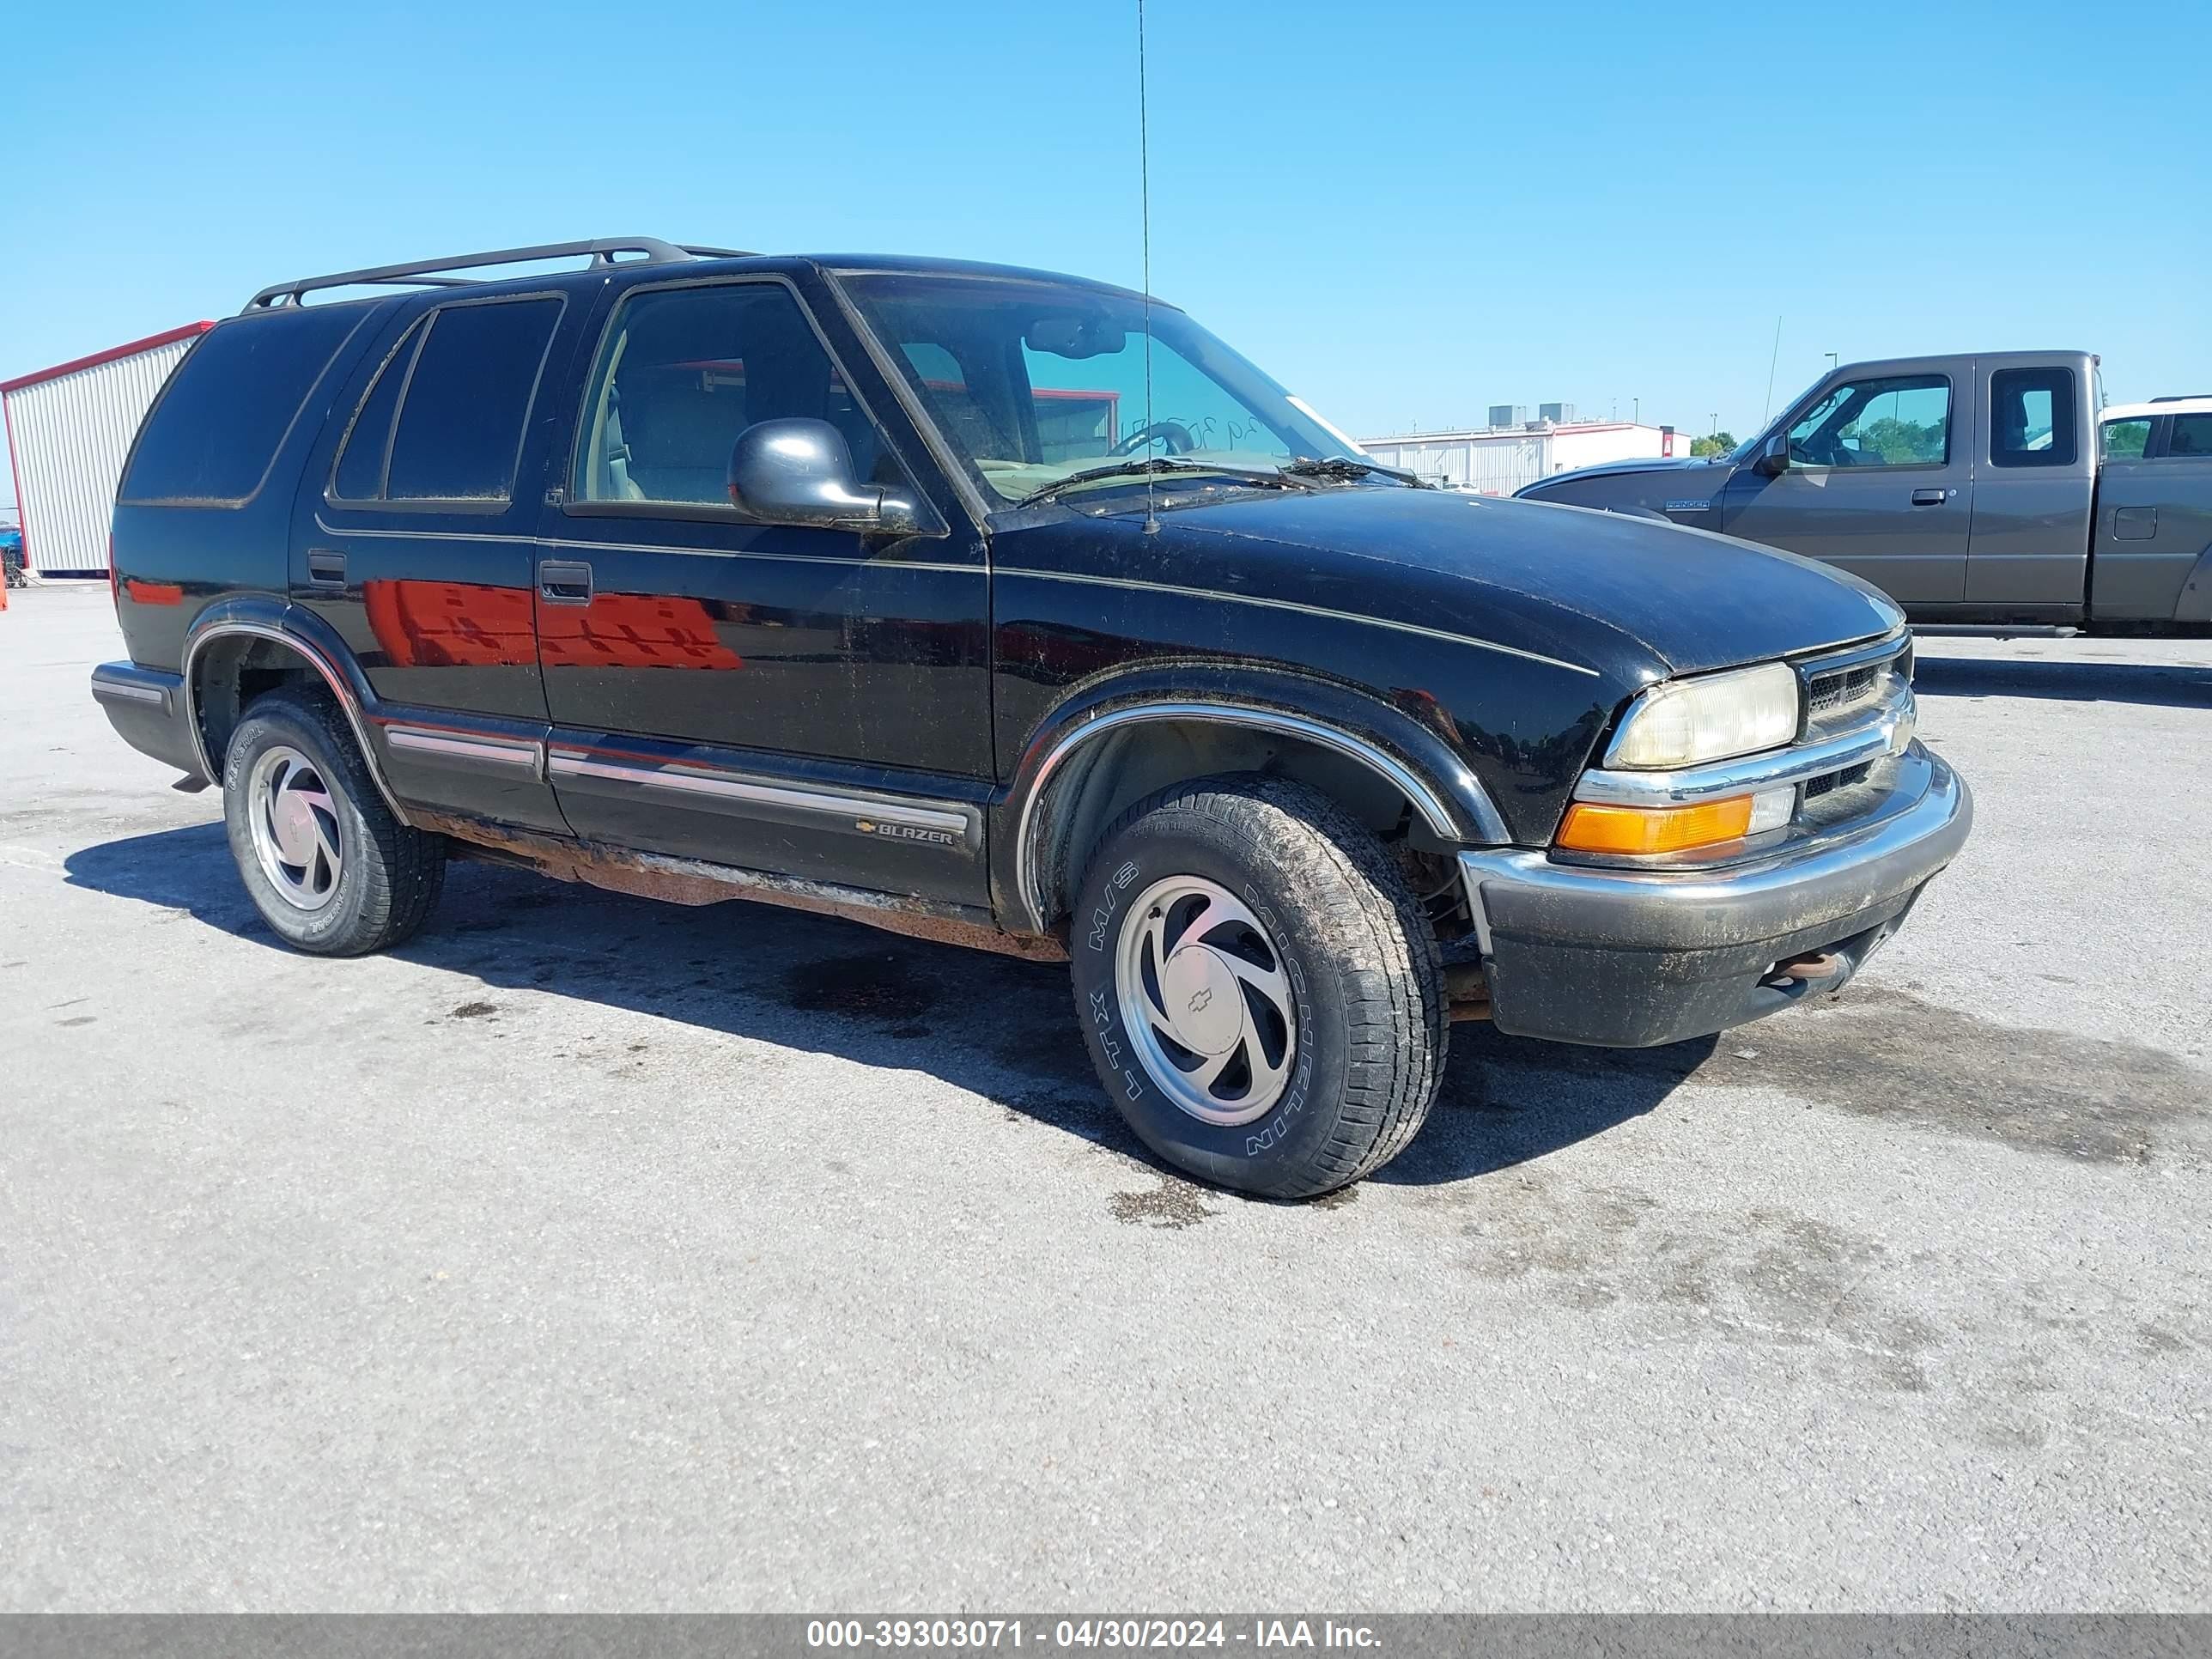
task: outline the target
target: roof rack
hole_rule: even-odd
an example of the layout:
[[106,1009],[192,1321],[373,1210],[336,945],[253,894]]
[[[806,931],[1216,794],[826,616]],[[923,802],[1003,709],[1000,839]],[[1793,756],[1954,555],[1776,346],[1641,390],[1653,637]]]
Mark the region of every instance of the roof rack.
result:
[[[679,263],[698,258],[750,257],[742,250],[678,245],[652,237],[617,237],[498,250],[330,274],[275,284],[255,294],[243,311],[301,305],[307,293],[353,286],[459,287],[483,279],[459,276],[449,273],[477,268],[589,255],[595,268],[623,264]],[[642,257],[617,261],[617,253]]]

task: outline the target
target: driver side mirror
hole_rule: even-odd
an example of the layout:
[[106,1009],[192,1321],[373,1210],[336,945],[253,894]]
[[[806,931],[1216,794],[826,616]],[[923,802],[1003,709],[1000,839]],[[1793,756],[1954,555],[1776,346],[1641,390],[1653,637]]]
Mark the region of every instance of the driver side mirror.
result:
[[1753,463],[1753,470],[1760,476],[1770,478],[1779,477],[1790,467],[1790,440],[1786,431],[1767,439]]
[[763,523],[800,527],[842,528],[869,533],[909,533],[921,528],[921,516],[913,502],[892,495],[882,486],[859,483],[848,446],[836,428],[827,422],[808,418],[778,418],[756,422],[742,430],[733,444],[727,471],[727,492],[732,503]]

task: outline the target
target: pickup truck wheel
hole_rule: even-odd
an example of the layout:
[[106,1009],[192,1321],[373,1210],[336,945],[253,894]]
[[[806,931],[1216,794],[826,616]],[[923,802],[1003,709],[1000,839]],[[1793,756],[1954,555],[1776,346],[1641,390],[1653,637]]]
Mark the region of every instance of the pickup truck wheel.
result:
[[399,823],[384,801],[339,711],[321,694],[289,688],[268,693],[251,704],[229,741],[224,770],[225,820],[230,847],[249,893],[264,920],[285,942],[305,952],[333,956],[364,955],[399,943],[420,928],[442,890],[445,842]]
[[1086,867],[1072,927],[1071,953],[1079,1017],[1101,1079],[1139,1138],[1168,1163],[1222,1186],[1279,1199],[1316,1196],[1361,1179],[1403,1150],[1426,1116],[1441,1080],[1449,1031],[1446,997],[1434,938],[1397,867],[1372,834],[1324,795],[1289,781],[1227,776],[1180,785],[1136,805],[1103,836]]

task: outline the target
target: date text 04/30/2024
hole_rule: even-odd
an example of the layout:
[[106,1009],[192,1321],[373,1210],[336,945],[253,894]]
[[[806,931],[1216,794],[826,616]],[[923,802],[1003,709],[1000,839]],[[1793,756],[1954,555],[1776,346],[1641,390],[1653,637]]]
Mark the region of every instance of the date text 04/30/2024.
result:
[[1370,1626],[1330,1619],[1170,1619],[1133,1616],[1053,1620],[967,1617],[927,1619],[809,1620],[805,1638],[809,1650],[827,1650],[874,1649],[969,1650],[1041,1648],[1060,1650],[1308,1649],[1370,1650],[1379,1645],[1379,1637]]

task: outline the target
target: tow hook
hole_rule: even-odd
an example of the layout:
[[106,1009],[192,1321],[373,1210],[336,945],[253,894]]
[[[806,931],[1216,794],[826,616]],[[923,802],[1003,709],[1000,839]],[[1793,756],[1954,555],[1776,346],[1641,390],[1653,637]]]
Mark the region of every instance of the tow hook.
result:
[[1486,1020],[1492,1018],[1492,1004],[1483,971],[1479,963],[1448,963],[1444,975],[1449,1020],[1454,1023]]

